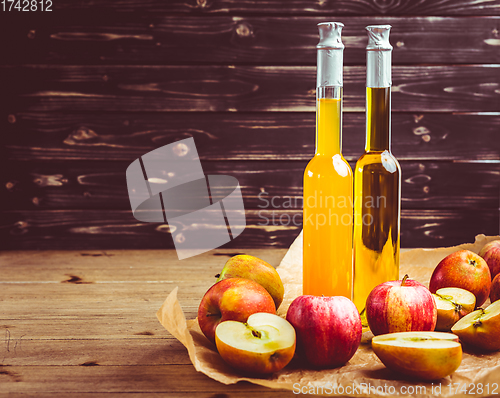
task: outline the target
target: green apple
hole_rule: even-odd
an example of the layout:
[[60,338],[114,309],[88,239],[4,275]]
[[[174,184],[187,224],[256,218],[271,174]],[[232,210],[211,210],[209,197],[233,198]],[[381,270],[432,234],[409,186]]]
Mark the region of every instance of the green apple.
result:
[[296,343],[296,337],[294,328],[288,321],[274,314],[264,313],[256,313],[249,316],[247,322],[227,321],[220,323],[217,327],[215,333],[217,348],[222,358],[233,367],[250,374],[269,374],[280,370],[288,364],[294,356]]
[[459,336],[461,341],[484,350],[493,351],[500,350],[500,299],[491,304],[485,309],[480,308],[467,315],[457,322],[451,329],[452,332]]
[[249,255],[237,255],[229,259],[226,263],[217,281],[236,277],[249,279],[258,283],[266,289],[272,297],[277,310],[283,300],[284,292],[284,287],[278,272],[268,263],[256,257]]
[[392,333],[376,336],[372,340],[372,347],[374,352],[386,367],[395,372],[414,378],[425,380],[435,380],[443,378],[451,374],[460,366],[462,358],[462,348],[456,335],[450,333],[427,331],[417,331],[413,332],[404,332]]
[[234,320],[240,322],[246,322],[249,316],[258,312],[265,312],[275,314],[276,310],[273,299],[265,289],[260,285],[252,280],[241,278],[229,278],[216,283],[207,291],[201,301],[198,311],[198,322],[201,330],[210,341],[215,344],[215,330],[219,323],[228,320]]
[[476,301],[475,295],[465,289],[449,287],[451,288],[446,288],[438,289],[433,296],[435,300],[437,308],[437,317],[436,330],[445,331],[450,331],[451,327],[461,318],[474,310]]

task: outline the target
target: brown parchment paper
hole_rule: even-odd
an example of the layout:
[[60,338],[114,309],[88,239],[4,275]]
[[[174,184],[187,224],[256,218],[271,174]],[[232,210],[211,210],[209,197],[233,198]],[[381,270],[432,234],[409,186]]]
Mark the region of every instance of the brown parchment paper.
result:
[[[356,353],[346,365],[335,369],[317,370],[309,368],[297,356],[281,371],[264,378],[246,377],[230,368],[219,355],[215,347],[205,337],[199,327],[196,319],[187,321],[177,299],[177,286],[169,295],[157,313],[160,323],[187,348],[191,360],[196,370],[224,384],[229,384],[244,381],[273,388],[288,389],[296,393],[300,391],[322,395],[365,396],[385,396],[400,395],[418,397],[442,396],[440,397],[472,396],[479,397],[500,394],[500,352],[488,353],[476,353],[465,347],[461,365],[457,371],[446,378],[429,383],[407,379],[388,370],[378,359],[371,349],[370,342],[372,335],[369,331],[364,333],[361,345]],[[487,242],[500,238],[478,235],[475,242],[452,247],[433,249],[418,249],[402,252],[400,260],[400,277],[406,274],[427,286],[434,268],[445,256],[461,249],[467,249],[477,253]],[[285,296],[283,302],[278,310],[278,314],[284,317],[289,306],[295,297],[301,294],[302,268],[302,232],[296,239],[277,268],[285,287]],[[331,386],[340,388],[332,393]],[[482,394],[477,388],[482,383]],[[468,392],[460,391],[465,386]],[[489,300],[483,306],[489,305]]]

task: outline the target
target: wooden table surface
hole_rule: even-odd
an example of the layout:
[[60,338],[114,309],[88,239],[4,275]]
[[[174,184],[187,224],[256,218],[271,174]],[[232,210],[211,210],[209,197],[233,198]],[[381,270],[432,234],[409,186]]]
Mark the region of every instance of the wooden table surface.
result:
[[[294,397],[291,391],[273,390],[248,383],[224,385],[196,371],[190,361],[185,348],[161,326],[156,317],[156,312],[171,291],[179,285],[178,297],[187,319],[195,318],[199,302],[205,292],[215,281],[214,276],[220,272],[226,260],[241,250],[217,250],[192,258],[179,261],[174,250],[112,250],[108,251],[12,251],[0,252],[0,329],[2,340],[0,347],[0,396],[19,397],[64,397],[69,395],[83,397],[200,397],[224,398],[235,397]],[[285,253],[285,249],[252,249],[250,253],[264,259],[274,266],[278,265]]]

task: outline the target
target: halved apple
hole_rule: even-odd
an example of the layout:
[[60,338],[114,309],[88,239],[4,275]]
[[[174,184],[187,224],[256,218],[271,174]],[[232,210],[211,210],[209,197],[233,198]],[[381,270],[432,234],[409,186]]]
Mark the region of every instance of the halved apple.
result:
[[500,299],[491,304],[485,309],[480,308],[472,312],[461,319],[452,327],[451,331],[460,337],[460,341],[485,350],[493,351],[500,350]]
[[288,321],[276,315],[267,313],[256,313],[249,316],[246,323],[234,321],[226,321],[219,324],[215,332],[216,346],[223,359],[232,366],[245,372],[255,374],[269,374],[280,370],[288,364],[294,356],[296,343],[296,337],[294,328]]
[[474,310],[476,301],[474,294],[464,289],[452,287],[439,289],[433,295],[437,308],[437,319],[436,330],[445,331],[449,331],[454,324],[460,319]]
[[386,334],[377,336],[372,339],[372,347],[374,352],[386,367],[395,372],[416,378],[426,380],[436,380],[447,376],[454,372],[460,365],[462,357],[462,348],[456,335],[450,333],[426,331],[417,331],[413,332],[403,332]]

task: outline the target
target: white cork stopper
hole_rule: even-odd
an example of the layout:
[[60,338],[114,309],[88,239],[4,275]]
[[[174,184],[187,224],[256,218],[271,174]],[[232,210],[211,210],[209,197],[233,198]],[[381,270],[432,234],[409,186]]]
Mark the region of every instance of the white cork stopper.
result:
[[368,33],[368,44],[366,48],[367,52],[367,75],[366,86],[368,87],[377,88],[388,87],[392,85],[391,71],[392,56],[392,47],[389,41],[390,25],[373,25],[365,27]]
[[336,86],[343,86],[343,54],[344,46],[341,39],[341,32],[344,24],[337,22],[318,23],[319,34],[320,40],[317,46],[317,87]]

